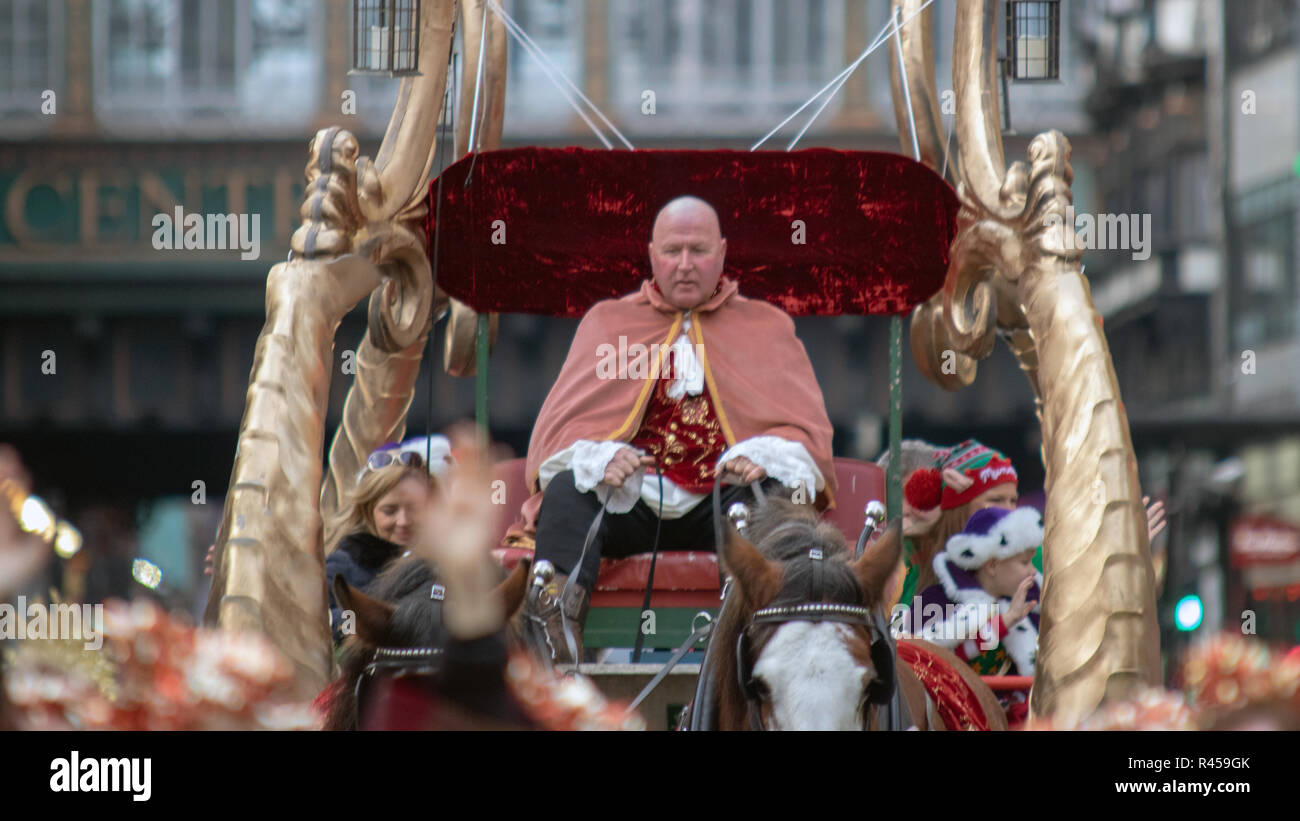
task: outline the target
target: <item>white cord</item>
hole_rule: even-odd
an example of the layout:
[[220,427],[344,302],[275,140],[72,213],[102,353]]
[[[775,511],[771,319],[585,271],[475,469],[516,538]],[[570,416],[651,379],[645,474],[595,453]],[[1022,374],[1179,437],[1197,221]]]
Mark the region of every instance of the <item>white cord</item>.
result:
[[947,137],[945,145],[944,159],[940,176],[946,179],[946,169],[948,162],[955,116],[948,122]]
[[487,7],[485,3],[482,14],[480,48],[477,59],[475,87],[469,136],[468,151],[475,154],[478,148],[476,140],[478,127],[478,116],[480,97],[482,89],[484,76],[484,68],[486,60],[485,50],[487,23]]
[[[588,97],[564,75],[562,71],[554,65],[541,49],[495,0],[486,0],[486,5],[499,15],[509,30],[516,38],[542,66],[548,77],[554,83],[557,77],[592,110],[629,150],[634,150],[634,146],[625,137]],[[593,130],[607,149],[613,147],[602,133],[575,102],[572,96],[556,83],[557,87],[575,110]],[[547,65],[554,73],[547,71]]]
[[[852,63],[831,81],[834,87],[826,96],[821,105],[787,146],[787,151],[793,150],[798,143],[838,92],[848,80],[852,73],[879,44],[891,27],[888,22],[868,48]],[[807,102],[811,103],[811,99]]]
[[[893,29],[893,18],[884,26],[870,45],[855,60],[788,116],[753,145],[749,150],[753,151],[757,149],[825,92],[835,86],[830,95],[834,95],[844,83],[851,72],[883,43]],[[928,1],[902,21],[901,25],[905,25],[932,3],[935,0]],[[803,130],[805,132],[827,104],[823,103]]]
[[[539,67],[573,109],[587,124],[606,149],[612,149],[613,145],[586,113],[564,86],[557,81],[542,55],[536,53],[531,45],[520,36],[521,32],[507,22],[506,26],[507,30],[520,46],[537,62]],[[507,19],[502,17],[504,23]]]
[[[905,62],[901,42],[901,26],[895,22],[894,35],[901,77],[901,84],[903,89],[908,115],[914,154],[914,159],[919,162],[920,158],[919,144],[907,76]],[[896,7],[892,16],[893,20],[898,21],[898,11]]]

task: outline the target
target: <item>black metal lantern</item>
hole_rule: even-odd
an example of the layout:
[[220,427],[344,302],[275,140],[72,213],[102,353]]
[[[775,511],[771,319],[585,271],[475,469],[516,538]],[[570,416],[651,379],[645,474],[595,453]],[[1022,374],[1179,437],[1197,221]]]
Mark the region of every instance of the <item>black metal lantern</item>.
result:
[[1006,53],[1006,75],[1015,81],[1059,80],[1060,44],[1060,0],[1012,0],[1006,3],[1007,48]]
[[353,0],[353,67],[351,73],[401,76],[418,74],[420,0]]

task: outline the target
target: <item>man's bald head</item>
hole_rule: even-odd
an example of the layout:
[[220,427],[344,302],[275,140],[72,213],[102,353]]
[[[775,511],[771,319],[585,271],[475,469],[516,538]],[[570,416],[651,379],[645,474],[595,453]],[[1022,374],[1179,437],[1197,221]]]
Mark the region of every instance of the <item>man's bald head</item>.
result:
[[721,240],[720,222],[716,211],[710,203],[697,197],[686,195],[675,198],[662,207],[656,216],[652,232],[652,240],[661,230],[661,226],[667,226],[683,220],[708,222]]
[[722,238],[717,212],[708,202],[693,196],[681,196],[667,203],[656,216],[649,247],[654,279],[668,303],[682,310],[692,309],[706,301],[713,295],[721,276],[727,242]]

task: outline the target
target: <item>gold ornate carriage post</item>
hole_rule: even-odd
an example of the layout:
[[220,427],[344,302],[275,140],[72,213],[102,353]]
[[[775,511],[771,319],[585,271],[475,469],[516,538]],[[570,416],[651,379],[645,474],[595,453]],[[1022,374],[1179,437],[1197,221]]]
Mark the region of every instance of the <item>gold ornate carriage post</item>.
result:
[[[454,375],[470,375],[486,356],[491,324],[435,287],[423,230],[429,181],[435,171],[436,127],[442,113],[455,24],[463,29],[465,82],[458,104],[454,156],[499,146],[504,108],[506,25],[485,0],[424,0],[407,11],[418,13],[419,75],[404,77],[387,132],[375,160],[360,155],[356,138],[338,127],[321,130],[311,142],[302,225],[293,235],[291,259],[270,269],[267,286],[267,320],[259,338],[222,522],[208,619],[226,628],[262,630],[295,662],[303,695],[312,695],[327,683],[332,661],[323,566],[324,526],[351,488],[361,462],[374,447],[402,436],[424,345],[436,317],[450,309],[445,367]],[[928,378],[950,391],[969,385],[999,335],[1018,359],[1032,387],[1042,431],[1047,496],[1042,617],[1032,711],[1070,724],[1109,701],[1125,699],[1160,677],[1154,581],[1132,442],[1107,344],[1064,214],[1072,202],[1069,142],[1054,130],[1031,141],[1028,162],[1005,164],[1000,128],[994,0],[957,0],[953,62],[957,150],[945,166],[962,203],[944,286],[913,313],[910,336],[915,363]],[[931,15],[924,0],[892,0],[898,61],[891,64],[894,103],[904,152],[939,172],[944,153],[932,50]],[[369,297],[368,328],[324,476],[321,467],[334,332],[345,313]],[[891,440],[898,440],[897,413],[891,415]]]

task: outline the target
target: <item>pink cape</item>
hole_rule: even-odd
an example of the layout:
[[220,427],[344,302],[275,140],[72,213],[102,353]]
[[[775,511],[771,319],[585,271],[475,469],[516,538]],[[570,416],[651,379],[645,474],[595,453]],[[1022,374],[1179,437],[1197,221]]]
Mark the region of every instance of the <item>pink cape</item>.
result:
[[[690,312],[690,337],[704,369],[706,383],[728,446],[758,436],[774,436],[801,443],[816,462],[828,485],[816,498],[817,508],[834,507],[835,479],[832,457],[832,427],[810,362],[789,315],[767,302],[742,297],[735,281],[724,277],[716,295]],[[618,299],[597,302],[582,320],[560,374],[542,407],[532,433],[527,458],[527,482],[534,495],[525,503],[511,535],[533,535],[541,498],[537,482],[538,472],[545,460],[580,440],[631,440],[637,433],[654,384],[652,378],[608,378],[611,351],[630,350],[623,359],[632,370],[636,344],[662,356],[682,331],[683,312],[669,305],[647,279],[640,290]]]

